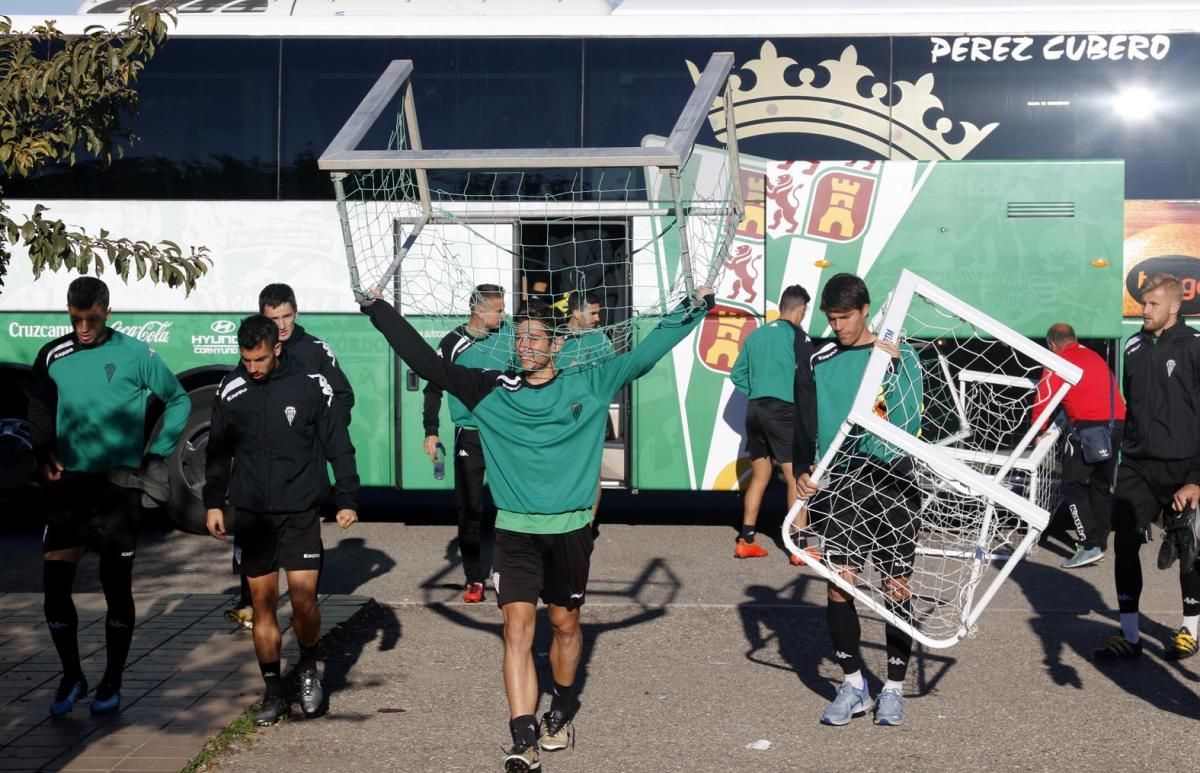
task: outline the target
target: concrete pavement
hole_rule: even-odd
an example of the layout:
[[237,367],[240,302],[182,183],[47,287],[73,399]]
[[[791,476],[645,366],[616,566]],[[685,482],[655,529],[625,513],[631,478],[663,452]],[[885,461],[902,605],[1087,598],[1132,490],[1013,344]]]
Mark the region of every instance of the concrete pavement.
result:
[[[1144,553],[1147,654],[1140,662],[1100,669],[1087,655],[1116,626],[1111,561],[1071,574],[1056,568],[1066,550],[1051,545],[1020,566],[984,615],[975,637],[947,650],[918,652],[907,683],[908,720],[904,728],[879,728],[862,719],[837,729],[818,726],[817,717],[836,686],[838,671],[829,658],[820,581],[790,566],[778,548],[766,560],[734,561],[733,530],[723,526],[646,522],[624,515],[625,523],[604,525],[596,551],[584,620],[587,637],[576,748],[543,759],[550,771],[796,770],[1073,769],[1094,770],[1139,766],[1190,767],[1200,710],[1200,658],[1179,664],[1162,661],[1162,643],[1180,622],[1176,574],[1153,569],[1154,544]],[[338,631],[326,646],[331,712],[318,720],[294,721],[260,732],[218,758],[219,769],[272,772],[280,770],[494,770],[508,739],[500,666],[500,613],[492,604],[462,606],[452,526],[414,519],[407,523],[366,521],[346,533],[326,523],[327,569],[321,592],[374,598],[379,603]],[[228,548],[202,537],[152,532],[141,543],[134,589],[146,609],[145,594],[225,594],[234,588],[228,572]],[[7,560],[0,568],[0,590],[37,592],[36,534],[2,537]],[[864,621],[865,660],[874,674],[883,672],[882,624]],[[251,670],[241,708],[258,693],[248,641],[234,639],[229,669]],[[544,620],[534,652],[545,677],[548,638]],[[85,563],[79,586],[87,591],[96,574]],[[33,700],[27,710],[40,721],[46,706]],[[13,767],[6,747],[0,750],[0,768]],[[771,743],[766,750],[747,748],[759,741]],[[11,634],[0,618],[0,639]],[[36,614],[21,624],[38,628]]]

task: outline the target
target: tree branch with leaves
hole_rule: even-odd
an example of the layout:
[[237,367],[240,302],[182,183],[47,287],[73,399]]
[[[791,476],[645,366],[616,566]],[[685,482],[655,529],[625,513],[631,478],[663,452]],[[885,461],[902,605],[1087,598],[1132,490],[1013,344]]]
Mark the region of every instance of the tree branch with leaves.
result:
[[[0,16],[0,162],[8,178],[30,177],[53,163],[73,165],[81,152],[108,164],[138,138],[121,124],[138,106],[137,78],[167,38],[168,22],[175,22],[174,10],[164,4],[150,3],[133,7],[129,19],[115,30],[90,25],[80,36],[65,35],[49,21],[26,32],[13,32],[10,18]],[[10,245],[20,244],[27,249],[35,278],[46,270],[101,274],[109,266],[127,282],[131,271],[138,278],[185,289],[187,295],[212,264],[206,247],[184,249],[170,241],[153,242],[113,237],[104,229],[96,235],[47,217],[48,208],[39,204],[18,223],[0,198],[0,286],[11,258]]]

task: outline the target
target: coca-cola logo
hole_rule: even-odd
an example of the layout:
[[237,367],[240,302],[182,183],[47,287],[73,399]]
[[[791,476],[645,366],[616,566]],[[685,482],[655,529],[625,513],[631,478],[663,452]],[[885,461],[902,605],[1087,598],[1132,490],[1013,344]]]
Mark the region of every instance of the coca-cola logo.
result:
[[121,333],[147,343],[168,344],[170,339],[170,329],[173,323],[172,321],[158,320],[149,320],[135,325],[119,321],[112,322],[111,327]]

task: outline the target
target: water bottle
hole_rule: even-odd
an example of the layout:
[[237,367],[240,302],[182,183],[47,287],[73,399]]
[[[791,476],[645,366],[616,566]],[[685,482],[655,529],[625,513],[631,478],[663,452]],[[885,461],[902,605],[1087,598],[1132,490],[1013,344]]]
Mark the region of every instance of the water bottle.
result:
[[435,452],[433,464],[433,473],[435,480],[443,480],[445,476],[445,446],[440,442],[435,445]]

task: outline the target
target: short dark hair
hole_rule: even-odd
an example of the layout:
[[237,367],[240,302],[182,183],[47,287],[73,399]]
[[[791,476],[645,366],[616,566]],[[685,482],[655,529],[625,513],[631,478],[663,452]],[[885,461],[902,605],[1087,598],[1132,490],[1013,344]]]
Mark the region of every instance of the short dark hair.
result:
[[238,330],[238,344],[241,350],[251,350],[256,348],[264,342],[270,347],[274,347],[278,342],[278,327],[272,320],[261,314],[254,314],[243,319]]
[[587,306],[593,305],[602,305],[600,300],[594,293],[585,293],[577,290],[569,293],[567,300],[567,312],[568,316],[577,310],[586,309]]
[[108,287],[102,280],[91,276],[81,276],[72,281],[68,287],[67,302],[69,306],[79,309],[89,309],[97,305],[104,309],[108,309],[110,299]]
[[781,313],[786,313],[790,311],[794,308],[801,305],[807,306],[812,299],[806,289],[802,286],[797,284],[786,287],[781,296],[779,304],[779,309]]
[[260,292],[258,300],[258,305],[260,312],[266,307],[276,308],[284,303],[290,303],[294,311],[297,307],[294,291],[288,284],[280,283],[273,283],[265,286]]
[[537,323],[548,329],[552,334],[557,334],[557,325],[559,319],[551,306],[541,301],[534,299],[522,305],[514,316],[513,322],[515,326],[525,321],[529,321]]
[[1046,336],[1046,340],[1060,346],[1077,340],[1076,334],[1072,326],[1066,323],[1059,322],[1052,325],[1047,331]]
[[503,299],[504,293],[503,287],[495,284],[480,284],[474,288],[471,294],[471,309],[473,310],[481,306],[485,299]]
[[822,291],[820,310],[824,312],[845,312],[859,309],[870,304],[870,297],[866,284],[859,276],[849,273],[838,273],[827,282]]

